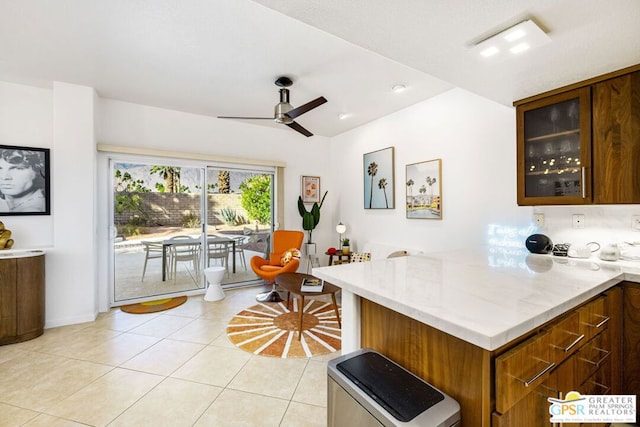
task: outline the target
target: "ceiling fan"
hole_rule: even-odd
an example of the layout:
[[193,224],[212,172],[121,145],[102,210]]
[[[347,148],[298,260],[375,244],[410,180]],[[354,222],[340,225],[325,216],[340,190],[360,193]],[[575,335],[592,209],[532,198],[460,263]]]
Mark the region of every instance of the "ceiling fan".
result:
[[289,103],[289,91],[288,87],[292,85],[293,81],[289,77],[282,76],[275,81],[275,85],[279,87],[280,97],[280,102],[274,107],[274,117],[246,117],[218,116],[218,118],[227,119],[243,119],[274,120],[275,122],[284,124],[307,137],[313,136],[313,134],[298,123],[294,119],[307,112],[327,102],[326,98],[321,96],[305,104],[295,108]]

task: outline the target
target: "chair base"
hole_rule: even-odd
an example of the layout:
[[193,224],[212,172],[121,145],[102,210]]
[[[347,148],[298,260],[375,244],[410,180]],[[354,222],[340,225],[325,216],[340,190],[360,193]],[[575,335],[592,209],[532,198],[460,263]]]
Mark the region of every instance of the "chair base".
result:
[[279,294],[279,292],[275,289],[275,285],[274,283],[272,290],[267,292],[261,293],[256,296],[256,300],[259,302],[283,302],[284,300]]

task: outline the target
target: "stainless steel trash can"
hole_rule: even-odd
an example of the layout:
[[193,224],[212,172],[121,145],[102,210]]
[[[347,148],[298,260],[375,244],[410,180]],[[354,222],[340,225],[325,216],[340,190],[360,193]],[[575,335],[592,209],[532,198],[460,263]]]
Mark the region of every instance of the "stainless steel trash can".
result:
[[460,406],[456,401],[379,353],[369,349],[362,349],[332,360],[328,364],[328,427],[408,426],[449,427],[458,426],[460,422]]

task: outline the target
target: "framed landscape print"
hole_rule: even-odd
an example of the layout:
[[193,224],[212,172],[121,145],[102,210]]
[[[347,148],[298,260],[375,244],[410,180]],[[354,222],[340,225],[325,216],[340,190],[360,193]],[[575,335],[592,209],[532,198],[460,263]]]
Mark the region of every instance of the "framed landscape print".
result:
[[427,161],[406,165],[406,217],[418,219],[442,219],[442,180],[441,159]]
[[320,203],[320,177],[314,176],[302,176],[301,191],[301,196],[304,203]]
[[50,149],[0,145],[0,216],[17,215],[50,215]]
[[395,209],[394,174],[394,147],[390,147],[384,149],[364,154],[363,163],[364,199],[364,209]]

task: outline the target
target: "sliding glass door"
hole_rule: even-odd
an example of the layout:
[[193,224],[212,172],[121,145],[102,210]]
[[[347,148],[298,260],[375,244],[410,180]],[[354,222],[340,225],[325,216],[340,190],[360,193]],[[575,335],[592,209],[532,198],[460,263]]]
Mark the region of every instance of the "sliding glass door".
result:
[[112,212],[114,236],[113,245],[113,304],[118,305],[179,294],[190,294],[203,292],[205,285],[203,269],[216,265],[227,268],[222,287],[256,283],[258,279],[251,270],[250,260],[253,255],[269,255],[274,211],[274,168],[231,167],[216,165],[197,165],[164,159],[160,161],[111,159],[113,198]]
[[179,165],[168,161],[163,163],[121,162],[112,162],[113,180],[113,227],[117,231],[113,249],[114,257],[114,302],[121,303],[138,299],[178,293],[182,294],[203,288],[201,269],[201,222],[203,207],[201,190],[204,186],[204,168]]

